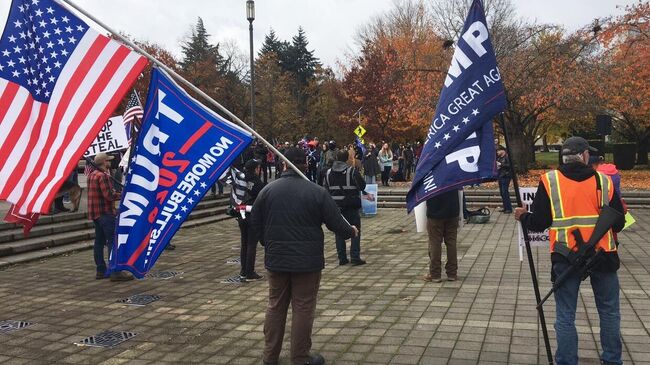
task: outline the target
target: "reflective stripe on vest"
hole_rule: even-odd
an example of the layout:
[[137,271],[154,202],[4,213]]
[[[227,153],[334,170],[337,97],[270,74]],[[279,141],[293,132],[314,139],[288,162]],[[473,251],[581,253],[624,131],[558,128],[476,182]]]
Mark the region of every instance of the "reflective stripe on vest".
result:
[[[599,211],[602,206],[609,205],[611,188],[611,180],[605,175],[597,173],[594,179],[585,180],[591,183],[597,182],[600,188],[596,190],[596,200],[587,196],[583,206],[564,206],[570,201],[574,194],[580,194],[581,190],[577,191],[576,189],[582,189],[579,182],[569,181],[564,187],[560,180],[567,181],[567,178],[560,174],[556,169],[545,174],[542,179],[548,191],[552,215],[552,223],[550,228],[551,250],[555,252],[561,252],[574,247],[576,243],[574,237],[569,234],[577,229],[581,229],[584,240],[588,239],[596,224],[598,217],[592,206]],[[611,231],[599,242],[599,247],[608,251],[616,250]],[[567,249],[555,249],[557,244],[563,245]],[[587,213],[578,215],[575,211]],[[569,217],[566,211],[573,212]],[[568,194],[563,198],[563,194]]]
[[346,193],[346,191],[354,191],[359,190],[357,186],[352,184],[352,176],[353,168],[349,167],[345,169],[345,185],[331,185],[330,180],[330,175],[331,169],[327,170],[326,179],[327,183],[330,194],[335,201],[342,201],[346,196],[351,194]]

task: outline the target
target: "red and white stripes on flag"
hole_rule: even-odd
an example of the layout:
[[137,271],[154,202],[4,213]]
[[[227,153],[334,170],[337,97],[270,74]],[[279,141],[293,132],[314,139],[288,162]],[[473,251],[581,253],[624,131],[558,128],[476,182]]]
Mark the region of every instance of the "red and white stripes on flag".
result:
[[144,112],[136,91],[133,90],[130,97],[123,115],[123,122],[126,130],[128,141],[129,139],[129,145],[133,145],[133,139],[136,139],[137,133],[140,129]]
[[[24,79],[0,78],[0,199],[14,203],[19,209],[19,214],[36,213],[46,213],[59,188],[123,97],[146,65],[146,59],[117,42],[91,29],[85,30],[81,39],[63,37],[63,42],[72,42],[74,47],[65,63],[56,62],[61,69],[51,91],[51,96],[45,101],[30,83],[26,88]],[[46,73],[53,56],[46,50],[41,56],[37,51],[31,66],[36,72],[25,71],[34,75],[34,83],[40,91],[38,73]],[[42,0],[42,9],[22,3],[20,10],[47,12],[56,4]],[[66,29],[62,22],[61,27],[52,29],[52,40],[56,29],[66,36]],[[56,12],[52,10],[53,18],[60,23],[70,15],[56,17]],[[6,28],[11,28],[14,15],[13,10]],[[38,69],[36,63],[46,64],[48,68]],[[76,26],[81,31],[84,26]],[[57,12],[66,11],[56,8]]]

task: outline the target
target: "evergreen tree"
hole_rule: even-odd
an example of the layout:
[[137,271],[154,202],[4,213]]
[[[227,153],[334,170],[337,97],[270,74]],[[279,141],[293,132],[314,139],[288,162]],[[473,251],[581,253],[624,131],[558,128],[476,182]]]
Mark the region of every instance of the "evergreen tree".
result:
[[306,87],[309,81],[314,77],[317,67],[321,66],[320,62],[314,55],[314,51],[308,51],[308,41],[303,28],[299,27],[297,35],[292,38],[292,42],[289,48],[289,56],[290,56],[288,68],[289,71],[295,74],[298,83],[300,88]]
[[188,40],[182,43],[181,47],[182,47],[183,58],[180,64],[181,68],[186,71],[198,64],[210,63],[214,65],[217,70],[222,71],[227,67],[226,62],[219,52],[219,45],[212,45],[209,41],[210,36],[207,32],[202,19],[199,16],[196,26],[192,28],[192,33]]
[[260,59],[264,57],[270,57],[271,52],[276,55],[274,57],[283,71],[288,71],[287,66],[289,63],[289,51],[290,45],[288,42],[279,40],[276,35],[273,29],[270,29],[270,33],[266,35],[260,51],[259,58]]

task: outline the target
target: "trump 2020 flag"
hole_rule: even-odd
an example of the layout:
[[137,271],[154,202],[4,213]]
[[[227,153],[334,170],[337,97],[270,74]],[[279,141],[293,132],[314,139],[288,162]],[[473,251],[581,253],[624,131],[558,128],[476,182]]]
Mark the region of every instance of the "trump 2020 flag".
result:
[[0,162],[0,200],[6,200],[16,205],[19,216],[34,216],[30,213],[47,213],[59,189],[118,104],[146,65],[147,60],[130,49],[91,28],[83,21],[53,0],[13,0],[0,43]]
[[495,178],[495,151],[493,136],[492,118],[505,109],[506,103],[505,91],[497,65],[496,59],[487,28],[483,7],[480,0],[474,0],[471,6],[449,68],[440,97],[415,174],[411,187],[407,195],[407,208],[409,212],[417,205],[440,193],[466,185]]
[[142,127],[132,156],[118,215],[115,244],[111,252],[109,263],[109,272],[127,270],[139,278],[144,277],[181,225],[204,195],[235,159],[252,141],[251,134],[225,120],[191,97],[162,71],[154,68],[149,87]]

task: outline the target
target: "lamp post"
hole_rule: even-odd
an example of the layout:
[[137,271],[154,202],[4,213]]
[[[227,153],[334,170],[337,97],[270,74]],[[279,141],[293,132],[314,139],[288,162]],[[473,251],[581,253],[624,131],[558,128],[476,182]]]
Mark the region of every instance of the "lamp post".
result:
[[255,102],[254,73],[254,60],[253,37],[253,22],[255,18],[255,7],[254,0],[246,0],[246,9],[247,19],[249,22],[250,44],[250,78],[251,100],[251,126],[254,130],[254,106]]

